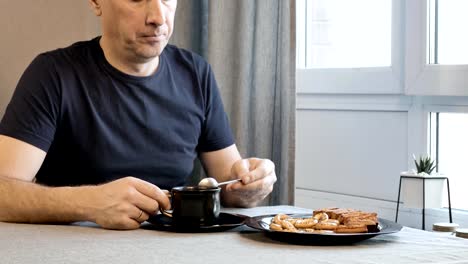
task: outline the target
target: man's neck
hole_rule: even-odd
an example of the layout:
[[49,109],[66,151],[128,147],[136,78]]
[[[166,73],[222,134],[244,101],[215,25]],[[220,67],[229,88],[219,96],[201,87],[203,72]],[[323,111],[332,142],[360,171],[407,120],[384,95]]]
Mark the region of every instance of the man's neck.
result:
[[149,61],[145,62],[137,62],[136,59],[127,58],[120,52],[110,45],[110,41],[101,36],[100,45],[104,53],[105,59],[115,68],[119,70],[124,73],[135,76],[143,77],[151,75],[157,71],[159,64],[159,56]]

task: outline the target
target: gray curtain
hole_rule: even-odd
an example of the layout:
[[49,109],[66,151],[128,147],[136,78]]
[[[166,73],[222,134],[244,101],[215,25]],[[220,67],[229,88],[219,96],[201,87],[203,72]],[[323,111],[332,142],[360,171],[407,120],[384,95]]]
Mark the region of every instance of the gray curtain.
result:
[[217,79],[236,140],[237,145],[243,157],[257,157],[268,158],[275,162],[278,179],[273,192],[265,204],[294,204],[295,125],[295,0],[179,0],[172,43],[196,52],[205,57],[212,66]]

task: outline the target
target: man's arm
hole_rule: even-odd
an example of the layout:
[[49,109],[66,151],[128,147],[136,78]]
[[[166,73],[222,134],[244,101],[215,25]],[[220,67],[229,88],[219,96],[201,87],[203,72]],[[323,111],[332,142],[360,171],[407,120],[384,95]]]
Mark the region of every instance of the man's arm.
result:
[[170,207],[168,198],[159,188],[151,184],[135,178],[129,177],[105,184],[97,186],[69,187],[58,187],[54,188],[42,186],[32,182],[36,174],[45,158],[46,153],[40,149],[21,141],[6,136],[0,135],[0,209],[0,221],[38,223],[86,221],[93,221],[105,228],[116,229],[134,229],[139,227],[140,223],[148,219],[149,215],[156,213],[160,206],[166,209]]
[[275,166],[271,160],[254,158],[242,159],[236,145],[232,145],[228,147],[220,150],[209,152],[205,152],[200,155],[202,163],[209,177],[213,177],[219,182],[235,179],[242,179],[242,182],[230,184],[223,188],[222,195],[223,204],[227,206],[240,207],[251,207],[255,206],[267,196],[271,192],[276,181]]

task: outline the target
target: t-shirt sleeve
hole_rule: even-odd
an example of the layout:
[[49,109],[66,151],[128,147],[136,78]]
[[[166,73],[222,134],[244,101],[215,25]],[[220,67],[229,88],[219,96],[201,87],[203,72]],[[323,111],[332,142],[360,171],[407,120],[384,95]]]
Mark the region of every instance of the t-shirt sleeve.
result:
[[202,129],[201,138],[198,147],[198,151],[203,152],[216,151],[227,147],[233,145],[235,141],[231,129],[227,115],[224,108],[218,86],[213,73],[209,64],[202,83],[205,85],[205,121]]
[[60,99],[57,79],[55,77],[56,73],[51,60],[44,53],[35,58],[22,75],[11,100],[7,108],[4,116],[0,124],[0,134],[15,138],[35,146],[47,152],[54,138],[59,112]]

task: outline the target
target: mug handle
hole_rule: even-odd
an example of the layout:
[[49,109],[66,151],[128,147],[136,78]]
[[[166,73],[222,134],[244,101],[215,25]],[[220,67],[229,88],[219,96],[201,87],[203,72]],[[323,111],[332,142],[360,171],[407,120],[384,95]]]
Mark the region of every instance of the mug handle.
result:
[[[172,210],[165,210],[161,208],[159,208],[160,213],[168,217],[172,218]],[[166,190],[162,189],[164,190],[162,190],[171,201],[172,203],[172,195],[170,191]]]

